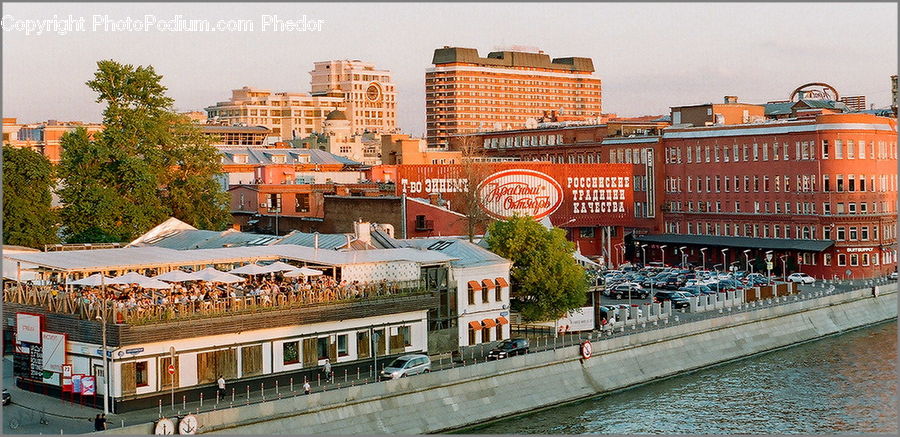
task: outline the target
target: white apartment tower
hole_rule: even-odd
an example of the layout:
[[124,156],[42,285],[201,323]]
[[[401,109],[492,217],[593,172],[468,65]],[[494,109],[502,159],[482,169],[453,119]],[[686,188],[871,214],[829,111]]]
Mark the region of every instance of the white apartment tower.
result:
[[396,123],[396,90],[390,71],[377,69],[374,64],[355,60],[334,60],[315,62],[311,75],[311,95],[316,96],[342,96],[346,106],[345,110],[353,133],[360,134],[365,132],[394,133],[398,131]]

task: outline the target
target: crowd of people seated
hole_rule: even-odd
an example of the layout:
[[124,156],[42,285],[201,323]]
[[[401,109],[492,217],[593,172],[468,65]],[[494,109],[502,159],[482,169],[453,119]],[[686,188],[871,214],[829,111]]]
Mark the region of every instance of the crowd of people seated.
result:
[[[247,276],[246,281],[230,285],[199,281],[173,283],[170,289],[149,289],[131,285],[110,284],[104,287],[70,286],[68,290],[61,284],[37,287],[52,297],[65,296],[73,298],[75,303],[90,306],[112,301],[118,311],[122,311],[171,307],[176,308],[181,305],[188,305],[195,308],[202,308],[214,305],[236,306],[240,304],[265,304],[276,305],[287,302],[315,303],[392,294],[399,289],[398,284],[385,281],[366,283],[356,281],[338,281],[327,275],[293,278],[275,274]],[[4,283],[6,290],[17,285],[13,280]]]

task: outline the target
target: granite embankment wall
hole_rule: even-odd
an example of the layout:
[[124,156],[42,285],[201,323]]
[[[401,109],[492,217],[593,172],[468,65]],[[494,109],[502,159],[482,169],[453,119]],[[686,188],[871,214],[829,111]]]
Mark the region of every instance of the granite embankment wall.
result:
[[[360,386],[200,414],[201,432],[269,434],[416,434],[446,431],[564,402],[577,400],[659,379],[891,319],[897,316],[897,284],[880,287],[880,295],[873,298],[869,289],[837,294],[687,323],[593,342],[594,357],[582,361],[576,346],[458,368],[410,378]],[[109,433],[150,434],[153,425],[145,424],[110,430]]]

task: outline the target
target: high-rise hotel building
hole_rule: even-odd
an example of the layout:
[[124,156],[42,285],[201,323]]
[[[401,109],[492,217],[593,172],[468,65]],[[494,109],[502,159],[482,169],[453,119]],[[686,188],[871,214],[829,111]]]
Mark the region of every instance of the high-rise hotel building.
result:
[[351,125],[352,133],[357,134],[366,132],[393,133],[397,131],[396,120],[396,90],[390,71],[376,69],[375,65],[357,60],[334,60],[314,63],[314,68],[311,72],[311,92],[313,96],[326,95],[342,95],[346,106],[345,112]]
[[536,125],[537,120],[546,114],[553,113],[560,120],[595,120],[601,116],[601,80],[593,77],[594,68],[591,58],[573,57],[552,59],[542,52],[506,51],[492,52],[485,58],[479,56],[476,49],[445,46],[434,51],[432,68],[427,69],[425,74],[427,141],[429,147],[447,147],[450,136],[481,131],[517,129]]
[[209,122],[214,124],[263,126],[271,130],[271,136],[285,140],[308,137],[312,133],[321,133],[328,114],[335,110],[344,112],[349,121],[352,133],[374,132],[379,133],[396,133],[396,91],[389,71],[376,69],[373,64],[359,61],[332,61],[316,62],[311,73],[311,93],[275,92],[265,89],[249,87],[233,90],[231,99],[205,108]]

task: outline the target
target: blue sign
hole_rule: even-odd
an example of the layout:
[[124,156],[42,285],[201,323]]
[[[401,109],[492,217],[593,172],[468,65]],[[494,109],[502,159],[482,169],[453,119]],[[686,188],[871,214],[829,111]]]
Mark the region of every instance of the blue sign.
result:
[[[97,349],[96,352],[97,355],[101,356],[103,355],[102,350],[103,349]],[[108,358],[112,358],[112,351],[107,350],[107,356]]]
[[141,348],[135,348],[127,349],[126,348],[125,353],[130,354],[138,354],[144,351],[145,350],[142,346]]
[[503,311],[505,312],[501,312],[500,315],[505,317],[506,316],[510,315],[509,314],[509,312]]

